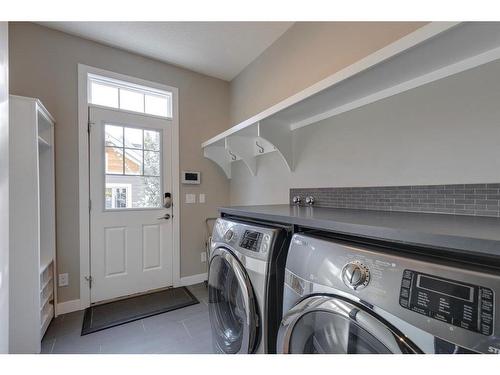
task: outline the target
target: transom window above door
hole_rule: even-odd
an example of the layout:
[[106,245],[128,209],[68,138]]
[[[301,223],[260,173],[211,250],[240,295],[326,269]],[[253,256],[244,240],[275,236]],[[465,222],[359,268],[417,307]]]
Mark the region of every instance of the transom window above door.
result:
[[172,93],[148,87],[117,80],[105,77],[89,74],[88,77],[88,100],[91,104],[119,109],[129,111],[167,118],[172,118]]
[[160,131],[129,127],[112,124],[106,124],[104,128],[105,176],[105,209],[150,208],[161,208],[161,135]]

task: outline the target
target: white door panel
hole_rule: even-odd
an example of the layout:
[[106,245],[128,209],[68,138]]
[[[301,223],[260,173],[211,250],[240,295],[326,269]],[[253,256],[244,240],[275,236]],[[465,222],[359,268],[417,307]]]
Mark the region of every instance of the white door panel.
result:
[[104,273],[105,277],[123,275],[127,275],[126,256],[127,243],[126,239],[127,231],[126,227],[121,227],[117,228],[111,227],[109,228],[104,228],[104,236],[105,240],[104,247]]
[[90,141],[91,163],[90,167],[91,213],[91,273],[92,277],[91,304],[128,295],[173,285],[172,268],[172,219],[163,219],[165,214],[172,215],[171,209],[162,207],[162,197],[165,192],[171,192],[171,121],[100,108],[90,107],[90,115],[92,126]]

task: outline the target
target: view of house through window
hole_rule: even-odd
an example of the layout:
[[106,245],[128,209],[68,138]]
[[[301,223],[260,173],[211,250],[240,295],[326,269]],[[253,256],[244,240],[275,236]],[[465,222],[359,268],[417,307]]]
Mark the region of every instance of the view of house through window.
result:
[[160,160],[161,150],[160,131],[128,127],[110,124],[105,124],[105,209],[141,208],[161,208],[161,164]]
[[131,195],[130,193],[132,188],[131,184],[107,183],[105,190],[105,207],[108,209],[124,208],[131,207]]

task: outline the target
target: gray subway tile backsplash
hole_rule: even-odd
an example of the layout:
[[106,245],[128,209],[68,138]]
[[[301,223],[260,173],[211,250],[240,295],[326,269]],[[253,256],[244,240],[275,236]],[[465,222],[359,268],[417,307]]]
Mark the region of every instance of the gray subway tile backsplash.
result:
[[429,185],[369,187],[316,188],[290,188],[290,204],[293,196],[301,196],[304,202],[305,196],[313,196],[315,200],[314,206],[338,208],[363,209],[389,211],[423,212],[430,213],[442,213],[459,215],[500,217],[500,183],[482,184]]

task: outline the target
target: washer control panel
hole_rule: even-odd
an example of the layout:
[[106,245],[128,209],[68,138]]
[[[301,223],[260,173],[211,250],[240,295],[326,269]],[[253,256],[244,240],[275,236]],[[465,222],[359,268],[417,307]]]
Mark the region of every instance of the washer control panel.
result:
[[488,336],[493,334],[494,308],[494,292],[488,288],[447,279],[436,276],[405,269],[402,278],[399,299],[399,304],[404,308],[429,317],[438,320],[475,332]]
[[361,289],[367,286],[370,280],[370,274],[369,270],[365,265],[358,261],[348,262],[343,268],[342,271],[342,279],[345,285],[355,290]]

